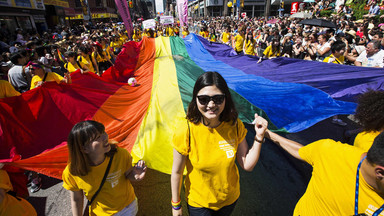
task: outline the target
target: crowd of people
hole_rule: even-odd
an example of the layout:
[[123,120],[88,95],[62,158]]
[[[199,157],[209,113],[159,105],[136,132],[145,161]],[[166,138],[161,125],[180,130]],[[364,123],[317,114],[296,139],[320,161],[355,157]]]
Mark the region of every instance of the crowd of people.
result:
[[[267,121],[255,114],[255,137],[252,145],[248,145],[245,139],[247,131],[240,120],[225,80],[217,72],[207,72],[197,79],[185,121],[181,122],[173,138],[174,158],[171,180],[173,215],[182,215],[180,195],[183,171],[187,170],[185,187],[189,215],[231,215],[240,194],[239,174],[235,161],[246,171],[252,171],[258,161],[262,145],[267,138],[276,143],[293,156],[314,166],[314,174],[307,190],[296,206],[294,215],[352,215],[354,210],[357,216],[362,211],[371,211],[378,215],[384,200],[384,139],[383,92],[370,91],[361,97],[355,116],[365,129],[356,138],[355,145],[363,150],[328,140],[319,141],[305,146],[269,131]],[[133,22],[132,37],[129,38],[124,25],[115,23],[99,23],[94,26],[61,27],[41,34],[26,32],[18,28],[14,35],[1,24],[0,35],[1,68],[0,75],[0,98],[16,96],[40,86],[47,81],[71,84],[71,73],[78,71],[82,73],[94,73],[100,76],[113,65],[124,44],[132,40],[138,42],[145,36],[150,38],[178,36],[185,37],[192,33],[199,35],[212,43],[221,43],[231,47],[240,55],[258,56],[261,65],[263,60],[279,57],[292,58],[330,63],[384,68],[384,23],[377,22],[380,8],[375,0],[367,2],[370,8],[363,20],[354,20],[352,9],[339,1],[320,1],[301,9],[320,19],[321,10],[333,10],[334,14],[328,19],[336,28],[300,24],[301,19],[285,17],[273,17],[266,19],[261,17],[236,19],[229,17],[214,17],[190,19],[187,26],[180,27],[178,21],[170,25],[157,24],[155,28],[143,29],[141,21]],[[110,143],[103,124],[86,120],[75,125],[67,139],[70,156],[68,165],[63,174],[64,187],[71,191],[72,215],[81,215],[84,206],[83,195],[89,200],[90,214],[136,215],[138,206],[131,182],[144,179],[146,168],[144,161],[132,166],[132,157],[127,151]],[[7,208],[17,206],[19,199],[15,194],[7,193],[13,189],[7,174],[0,169],[0,212]],[[340,186],[348,184],[353,189],[356,183],[359,194],[359,169],[362,179],[359,205],[356,201],[354,209],[348,209],[355,199],[354,193]],[[32,194],[40,189],[41,185],[39,174],[31,172],[30,178]],[[21,199],[24,207],[12,212],[25,211],[34,211]],[[221,144],[207,149],[206,140]],[[337,157],[342,168],[329,163]],[[100,177],[111,175],[106,184]],[[5,207],[4,202],[14,203]],[[120,201],[111,203],[110,199]],[[355,183],[356,168],[358,175]],[[226,152],[221,148],[225,145]]]

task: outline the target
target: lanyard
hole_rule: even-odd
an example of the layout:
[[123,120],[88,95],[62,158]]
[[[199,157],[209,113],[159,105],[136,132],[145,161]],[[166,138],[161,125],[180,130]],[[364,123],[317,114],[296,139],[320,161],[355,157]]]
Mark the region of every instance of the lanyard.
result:
[[[355,212],[354,210],[355,215],[358,215],[358,203],[359,187],[359,171],[362,163],[366,157],[366,155],[360,162],[357,168],[356,181],[355,198]],[[382,212],[384,208],[384,203],[380,208],[375,211],[372,216],[377,216]]]

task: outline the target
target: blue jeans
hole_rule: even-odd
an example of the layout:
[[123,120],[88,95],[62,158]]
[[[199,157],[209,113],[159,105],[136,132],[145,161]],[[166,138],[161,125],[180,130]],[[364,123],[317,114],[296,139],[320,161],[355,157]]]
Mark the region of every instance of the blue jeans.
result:
[[236,200],[233,204],[226,206],[225,206],[220,209],[216,211],[206,208],[201,208],[193,207],[188,204],[188,211],[190,216],[230,216],[234,209],[236,205],[237,201]]

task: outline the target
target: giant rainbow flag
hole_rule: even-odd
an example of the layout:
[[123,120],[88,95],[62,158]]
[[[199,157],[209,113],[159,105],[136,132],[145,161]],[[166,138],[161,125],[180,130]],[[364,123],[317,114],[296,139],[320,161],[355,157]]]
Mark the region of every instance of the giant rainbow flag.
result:
[[[171,141],[176,121],[184,117],[187,106],[191,99],[194,82],[205,71],[216,71],[223,75],[232,91],[232,96],[238,108],[240,120],[251,123],[255,112],[268,119],[270,129],[278,131],[293,132],[301,131],[326,118],[339,114],[352,114],[356,106],[354,102],[356,96],[368,88],[383,89],[384,73],[382,69],[366,68],[280,58],[264,61],[258,65],[256,57],[236,55],[230,47],[216,43],[211,43],[200,37],[192,34],[184,39],[176,37],[160,37],[155,39],[145,38],[139,42],[130,42],[126,44],[116,60],[115,66],[106,71],[101,78],[91,73],[87,74],[73,73],[72,85],[49,83],[15,97],[0,99],[0,162],[6,162],[13,166],[35,171],[61,179],[61,172],[66,166],[68,155],[65,141],[73,125],[80,121],[91,119],[102,122],[106,127],[106,132],[123,147],[130,151],[135,160],[144,159],[149,167],[170,174],[172,165],[172,152]],[[125,83],[131,75],[136,78],[139,84],[133,88]]]

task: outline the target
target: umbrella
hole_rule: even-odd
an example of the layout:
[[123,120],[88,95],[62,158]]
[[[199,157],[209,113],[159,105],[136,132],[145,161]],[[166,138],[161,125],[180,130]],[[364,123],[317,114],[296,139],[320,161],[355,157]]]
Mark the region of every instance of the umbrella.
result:
[[336,25],[330,21],[322,19],[308,19],[304,20],[298,23],[301,24],[315,26],[325,27],[332,28],[336,28]]
[[304,12],[298,12],[296,13],[291,15],[290,18],[311,18],[312,16],[312,14]]

